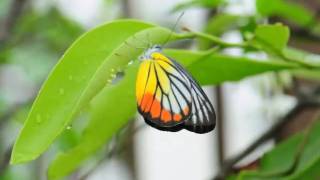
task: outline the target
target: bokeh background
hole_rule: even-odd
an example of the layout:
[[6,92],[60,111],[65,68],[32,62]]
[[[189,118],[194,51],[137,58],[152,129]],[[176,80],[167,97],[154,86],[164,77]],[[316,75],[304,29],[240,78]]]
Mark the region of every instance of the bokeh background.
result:
[[[275,1],[278,10],[266,12],[262,12],[257,9],[255,0],[222,0],[218,6],[210,7],[195,4],[177,9],[178,5],[188,2],[180,0],[17,0],[0,0],[0,180],[46,180],[47,166],[50,161],[59,150],[66,149],[76,143],[83,124],[82,120],[67,127],[69,135],[64,138],[60,138],[46,153],[36,160],[30,163],[12,166],[8,164],[12,146],[24,121],[38,91],[50,71],[71,43],[84,32],[102,23],[121,18],[134,18],[161,25],[172,29],[182,11],[184,14],[178,24],[176,31],[180,31],[181,27],[187,27],[192,30],[203,31],[211,18],[215,16],[217,20],[216,35],[228,42],[242,42],[245,29],[255,28],[255,24],[279,22],[289,25],[291,29],[290,45],[311,52],[314,59],[318,58],[320,30],[315,27],[311,29],[304,23],[307,15],[283,10],[287,7],[285,3],[278,3],[293,1],[270,0],[270,8]],[[318,81],[301,78],[295,78],[285,73],[267,73],[249,78],[236,82],[229,82],[219,86],[204,88],[216,108],[219,119],[217,128],[212,132],[202,135],[195,134],[184,130],[176,133],[170,133],[159,131],[145,125],[139,114],[136,119],[121,135],[121,139],[116,137],[111,143],[106,144],[104,149],[97,153],[93,159],[87,161],[81,169],[65,179],[77,179],[99,180],[109,179],[116,180],[156,180],[169,179],[200,180],[213,179],[221,170],[224,160],[236,157],[272,128],[277,122],[294,108],[298,101],[297,94],[304,93],[311,96]],[[280,136],[269,136],[260,143],[258,147],[236,163],[236,167],[243,168],[249,164],[254,167],[256,161],[266,152],[272,149],[277,142],[274,137],[281,139],[301,130],[302,125],[298,123],[293,130],[284,130]],[[304,8],[316,19],[318,19],[320,4],[317,0],[294,1],[296,8]],[[229,48],[223,52],[230,55],[265,58],[266,53],[247,53],[238,48]],[[308,112],[309,117],[316,118],[319,108]],[[222,14],[227,14],[229,19],[218,18]],[[197,43],[188,45],[192,48],[197,48]],[[302,119],[306,117],[302,114]]]

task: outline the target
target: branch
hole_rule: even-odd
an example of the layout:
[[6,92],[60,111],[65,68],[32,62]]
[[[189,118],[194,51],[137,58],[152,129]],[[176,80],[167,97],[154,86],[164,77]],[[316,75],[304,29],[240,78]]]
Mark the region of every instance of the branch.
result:
[[313,102],[305,101],[307,102],[302,102],[297,105],[286,115],[274,125],[265,133],[241,153],[235,157],[225,161],[225,162],[221,170],[218,175],[214,178],[215,180],[224,179],[229,175],[232,170],[233,166],[256,149],[258,147],[268,140],[274,137],[275,134],[286,125],[287,122],[294,117],[304,109],[310,107],[318,107],[320,106],[320,102]]
[[12,147],[13,147],[11,144],[10,146],[4,153],[4,155],[0,162],[0,176],[2,176],[5,172],[7,169],[8,168],[11,156]]
[[13,29],[21,15],[22,15],[22,11],[24,6],[28,0],[13,0],[10,7],[9,6],[9,11],[7,15],[1,24],[0,33],[0,50],[4,48],[5,46],[5,45],[10,38],[12,34]]
[[[127,139],[127,138],[122,141],[119,139],[123,138],[120,136],[124,136],[124,133],[127,133],[128,129],[127,128],[131,126],[129,125],[127,125],[115,135],[111,141],[115,141],[115,143],[112,147],[108,147],[110,146],[110,141],[107,145],[107,151],[104,157],[99,160],[90,170],[81,176],[82,177],[76,178],[79,180],[84,180],[88,179],[88,177],[93,174],[95,169],[96,169],[103,163],[107,160],[109,160],[114,157],[118,156],[125,152],[131,144],[132,139]],[[133,129],[131,136],[132,135],[133,136],[147,127],[148,126],[144,123]],[[136,121],[132,120],[130,121],[133,123]]]
[[232,43],[224,41],[220,38],[219,37],[204,33],[200,32],[192,31],[191,30],[187,28],[183,28],[183,30],[187,32],[187,33],[180,35],[179,39],[180,38],[193,38],[197,37],[205,39],[212,42],[217,45],[218,49],[229,48],[250,48],[255,50],[258,51],[268,52],[268,50],[279,58],[284,61],[290,62],[305,68],[308,69],[315,69],[319,70],[320,66],[318,65],[312,64],[299,59],[296,59],[291,57],[287,57],[287,56],[284,52],[273,47],[273,46],[259,38],[259,42],[264,44],[264,45],[268,47],[268,49],[267,49],[263,47],[259,47],[249,41],[247,41],[240,43]]
[[183,30],[190,33],[187,33],[187,35],[188,35],[194,38],[194,37],[198,37],[209,40],[210,41],[216,44],[221,48],[235,47],[242,48],[250,47],[249,44],[245,43],[231,43],[224,41],[218,37],[208,34],[200,32],[192,31],[189,29],[185,27],[181,30]]

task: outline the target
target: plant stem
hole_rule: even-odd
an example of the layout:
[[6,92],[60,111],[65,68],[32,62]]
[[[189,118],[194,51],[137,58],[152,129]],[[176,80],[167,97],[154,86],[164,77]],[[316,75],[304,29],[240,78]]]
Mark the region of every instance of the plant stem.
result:
[[210,41],[217,45],[220,49],[227,48],[251,48],[257,50],[259,50],[265,52],[271,51],[271,53],[275,55],[281,59],[281,60],[293,63],[305,68],[310,69],[320,69],[320,66],[308,63],[304,61],[287,57],[283,52],[283,51],[278,50],[267,44],[265,45],[269,47],[270,48],[266,49],[262,47],[259,47],[248,41],[240,43],[231,43],[223,41],[221,38],[208,34],[205,33],[192,31],[186,28],[183,29],[188,32],[180,35],[179,35],[178,39],[196,38],[197,37],[205,39]]
[[13,0],[9,8],[9,11],[7,15],[1,23],[0,26],[0,50],[4,49],[8,40],[11,38],[12,33],[13,29],[17,22],[20,17],[21,17],[23,9],[28,0]]
[[222,48],[228,48],[232,47],[245,48],[250,46],[246,43],[232,43],[226,42],[222,40],[218,37],[204,33],[200,32],[196,32],[192,31],[193,32],[189,32],[195,36],[193,37],[198,37],[209,40],[210,41],[216,44]]

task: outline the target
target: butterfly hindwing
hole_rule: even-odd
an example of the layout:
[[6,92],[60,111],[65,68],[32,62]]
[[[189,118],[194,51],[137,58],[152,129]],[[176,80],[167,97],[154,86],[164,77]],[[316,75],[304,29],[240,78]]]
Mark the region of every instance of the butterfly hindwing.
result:
[[186,129],[193,132],[200,133],[204,133],[209,132],[214,129],[216,122],[216,117],[215,112],[211,103],[209,99],[205,93],[200,86],[190,74],[179,64],[176,61],[172,60],[180,71],[180,72],[185,74],[188,78],[191,85],[190,89],[191,93],[192,101],[192,108],[190,117],[184,122],[185,126]]

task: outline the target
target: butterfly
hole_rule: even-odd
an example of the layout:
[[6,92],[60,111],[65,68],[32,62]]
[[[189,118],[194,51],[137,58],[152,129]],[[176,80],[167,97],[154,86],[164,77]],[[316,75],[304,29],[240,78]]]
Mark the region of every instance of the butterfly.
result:
[[184,129],[197,133],[207,133],[214,129],[216,122],[216,117],[214,109],[207,96],[200,86],[184,68],[174,60],[163,54],[161,46],[155,45],[145,51],[139,58],[142,61],[139,68],[136,83],[136,99],[139,113],[144,117],[146,123],[159,130],[175,132]]

